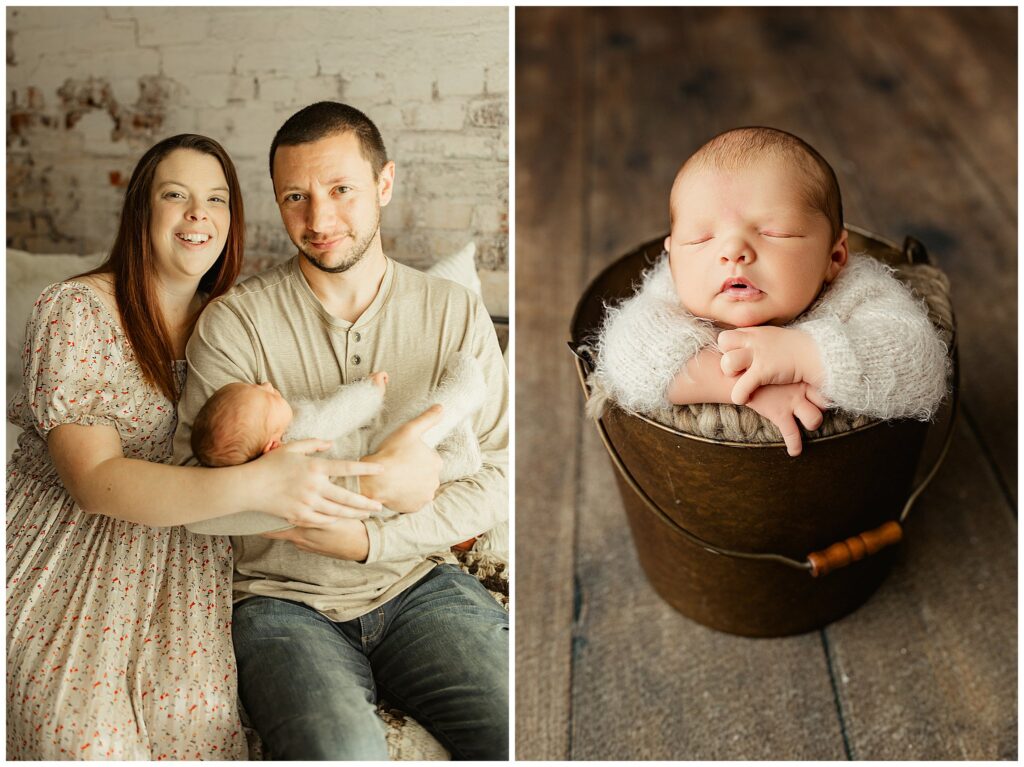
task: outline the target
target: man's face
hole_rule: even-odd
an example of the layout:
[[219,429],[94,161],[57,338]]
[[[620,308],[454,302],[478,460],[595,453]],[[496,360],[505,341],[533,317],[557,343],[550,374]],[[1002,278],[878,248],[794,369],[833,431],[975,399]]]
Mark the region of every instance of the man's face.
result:
[[274,189],[283,222],[291,240],[310,263],[322,271],[334,273],[348,271],[369,252],[380,249],[379,229],[381,208],[390,201],[394,176],[394,163],[387,163],[376,180],[370,162],[363,156],[358,138],[354,133],[346,132],[301,145],[278,147],[274,160]]
[[809,307],[825,284],[835,278],[847,260],[846,233],[835,243],[831,243],[831,230],[825,215],[810,208],[804,199],[798,170],[780,160],[770,159],[740,169],[688,168],[675,182],[671,200],[674,221],[671,234],[665,241],[677,294],[688,312],[727,327],[747,327],[766,324],[785,325]]

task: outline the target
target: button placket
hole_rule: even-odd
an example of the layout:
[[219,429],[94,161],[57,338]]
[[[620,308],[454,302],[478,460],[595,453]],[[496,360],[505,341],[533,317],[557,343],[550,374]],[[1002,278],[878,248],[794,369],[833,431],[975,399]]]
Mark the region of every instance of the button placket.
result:
[[353,366],[360,366],[363,360],[358,348],[354,348],[356,344],[360,343],[362,339],[362,335],[360,331],[353,331],[350,333],[349,346],[354,352],[349,359],[349,361]]

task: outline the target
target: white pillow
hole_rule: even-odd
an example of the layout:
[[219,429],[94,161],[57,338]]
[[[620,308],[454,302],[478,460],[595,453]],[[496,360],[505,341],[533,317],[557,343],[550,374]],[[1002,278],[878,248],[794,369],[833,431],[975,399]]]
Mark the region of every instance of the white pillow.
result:
[[442,259],[424,270],[426,274],[450,280],[482,296],[482,284],[476,270],[475,259],[475,242],[470,242],[460,250]]
[[21,364],[20,357],[25,337],[26,323],[36,300],[47,286],[92,269],[99,265],[105,257],[104,253],[91,254],[87,256],[39,254],[8,248],[6,270],[7,281],[6,298],[7,381],[9,397],[13,392],[13,388],[21,385]]

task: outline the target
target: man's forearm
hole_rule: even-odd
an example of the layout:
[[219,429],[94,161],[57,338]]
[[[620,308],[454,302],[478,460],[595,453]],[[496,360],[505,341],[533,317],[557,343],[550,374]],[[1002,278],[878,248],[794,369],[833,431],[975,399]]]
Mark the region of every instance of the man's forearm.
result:
[[470,476],[444,486],[431,504],[416,512],[387,519],[365,520],[370,542],[367,562],[398,560],[414,554],[427,555],[447,548],[491,529],[508,518],[507,476],[503,463],[486,465],[479,471]]
[[735,378],[725,375],[721,369],[721,354],[710,347],[705,347],[687,363],[683,370],[678,373],[669,386],[667,394],[670,403],[677,405],[708,403],[731,403],[731,395]]

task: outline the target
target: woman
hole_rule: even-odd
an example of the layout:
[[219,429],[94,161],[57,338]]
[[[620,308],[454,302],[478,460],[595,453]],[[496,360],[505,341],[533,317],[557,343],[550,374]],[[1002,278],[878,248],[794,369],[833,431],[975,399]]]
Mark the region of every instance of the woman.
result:
[[116,240],[109,259],[94,272],[46,288],[32,312],[23,356],[25,385],[10,405],[9,419],[26,430],[7,470],[7,757],[18,759],[160,759],[246,758],[246,747],[236,708],[236,676],[230,638],[232,561],[229,539],[191,534],[181,524],[258,507],[300,526],[324,525],[342,516],[361,517],[379,505],[329,482],[332,475],[377,473],[374,465],[306,458],[303,454],[329,446],[320,440],[297,443],[239,467],[211,469],[167,465],[176,422],[175,405],[185,376],[184,347],[202,307],[235,282],[242,258],[244,224],[240,188],[231,161],[218,143],[198,135],[180,135],[158,143],[141,158],[129,183]]

